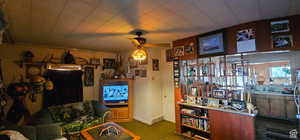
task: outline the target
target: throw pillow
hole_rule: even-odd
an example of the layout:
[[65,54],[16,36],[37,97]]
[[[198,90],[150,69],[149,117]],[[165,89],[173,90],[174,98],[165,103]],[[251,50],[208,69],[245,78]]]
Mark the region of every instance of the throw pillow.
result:
[[55,122],[61,122],[62,121],[61,116],[61,109],[64,107],[60,106],[51,106],[53,107],[49,107],[48,109],[51,115],[51,117],[54,121]]
[[0,134],[3,135],[7,135],[10,139],[11,140],[29,140],[29,139],[23,136],[20,132],[12,130],[2,130],[4,131],[0,131]]

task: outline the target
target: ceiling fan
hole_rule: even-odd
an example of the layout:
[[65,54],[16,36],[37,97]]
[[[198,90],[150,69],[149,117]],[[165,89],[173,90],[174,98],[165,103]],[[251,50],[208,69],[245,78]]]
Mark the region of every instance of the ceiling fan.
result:
[[139,29],[135,29],[137,30],[134,30],[130,32],[129,33],[133,35],[134,35],[138,36],[134,38],[129,38],[130,41],[131,39],[131,41],[137,48],[150,47],[165,47],[169,48],[170,46],[170,44],[168,43],[163,43],[155,44],[147,43],[147,39],[143,37],[142,36],[148,33],[147,31]]

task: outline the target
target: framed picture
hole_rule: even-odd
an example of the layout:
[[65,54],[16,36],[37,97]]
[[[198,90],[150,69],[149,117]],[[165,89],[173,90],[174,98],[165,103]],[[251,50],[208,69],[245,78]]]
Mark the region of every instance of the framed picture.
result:
[[92,67],[85,67],[84,70],[84,85],[87,86],[94,86],[94,68]]
[[190,43],[189,45],[184,46],[184,55],[188,55],[195,54],[194,43]]
[[192,104],[196,104],[196,97],[192,96],[187,96],[187,103]]
[[34,76],[38,76],[42,74],[42,65],[38,64],[26,64],[26,78],[30,78]]
[[142,70],[141,69],[139,73],[140,77],[146,78],[147,76],[147,70],[145,69]]
[[293,43],[292,35],[274,35],[272,38],[272,44],[273,48],[287,48],[292,47]]
[[104,58],[103,61],[103,69],[111,69],[115,68],[115,59],[109,58]]
[[173,60],[173,50],[171,49],[167,49],[166,52],[166,62],[172,62]]
[[173,50],[174,53],[173,56],[176,57],[184,56],[184,46],[176,46],[178,47],[174,47]]
[[192,87],[191,90],[191,95],[194,96],[198,96],[197,92],[197,88],[196,87]]
[[100,58],[90,58],[90,64],[96,65],[100,65]]
[[207,98],[207,106],[210,107],[214,107],[218,108],[219,107],[219,103],[220,103],[219,99],[209,98]]
[[159,71],[159,60],[157,59],[152,59],[152,65],[153,71]]
[[289,32],[290,30],[289,20],[285,19],[287,20],[285,20],[271,21],[270,23],[271,29],[271,33],[276,33]]
[[237,32],[236,40],[237,42],[237,51],[238,53],[249,52],[256,51],[255,34],[255,32],[253,28],[248,28],[250,29],[244,29]]
[[222,99],[226,98],[226,91],[223,89],[215,89],[211,92],[214,92],[212,93],[214,98],[221,98]]
[[221,54],[225,52],[224,41],[224,36],[223,32],[219,31],[216,31],[216,32],[205,34],[200,36],[198,40],[199,46],[199,55],[204,55],[217,54]]
[[134,72],[134,76],[137,77],[141,76],[140,75],[140,70],[136,69]]

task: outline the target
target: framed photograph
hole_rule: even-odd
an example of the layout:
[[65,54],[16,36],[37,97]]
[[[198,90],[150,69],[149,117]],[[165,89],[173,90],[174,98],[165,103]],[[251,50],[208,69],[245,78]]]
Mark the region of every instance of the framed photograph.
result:
[[276,33],[289,32],[290,30],[289,20],[285,19],[287,20],[285,20],[271,21],[270,23],[271,29],[271,33]]
[[213,32],[215,33],[210,33],[203,35],[200,36],[198,40],[199,44],[199,55],[204,55],[217,54],[221,54],[225,52],[224,41],[224,37],[223,32]]
[[104,58],[103,61],[103,69],[114,69],[115,67],[115,59],[109,58]]
[[94,86],[94,68],[92,67],[85,67],[84,70],[84,85],[87,86]]
[[214,98],[218,98],[225,99],[226,97],[226,91],[223,89],[214,89],[212,92],[212,94]]
[[176,57],[184,56],[184,46],[176,46],[178,47],[174,47],[173,50],[173,56]]
[[220,103],[219,99],[209,98],[207,100],[207,106],[209,107],[213,107],[218,108]]
[[192,104],[196,104],[196,97],[192,96],[187,96],[187,103]]
[[140,69],[139,75],[140,73],[140,77],[146,78],[147,76],[147,70],[145,69],[141,70]]
[[141,76],[140,75],[140,70],[136,69],[134,72],[134,76],[137,77]]
[[90,64],[96,65],[100,65],[100,58],[90,58]]
[[166,52],[166,62],[172,62],[173,60],[173,50],[171,49],[167,49]]
[[40,76],[42,73],[42,65],[40,64],[26,64],[26,78],[30,78],[34,76]]
[[152,59],[152,65],[153,71],[159,71],[159,60],[157,59]]
[[198,96],[197,92],[197,88],[196,87],[192,87],[191,90],[191,95],[194,96]]
[[237,51],[238,53],[249,52],[256,51],[255,34],[255,32],[253,28],[248,28],[250,29],[244,29],[237,32],[236,40],[237,42]]
[[273,36],[272,39],[272,44],[273,48],[287,48],[292,47],[293,43],[292,35],[275,35],[277,36]]
[[190,55],[195,54],[194,43],[190,43],[189,45],[184,46],[184,55]]

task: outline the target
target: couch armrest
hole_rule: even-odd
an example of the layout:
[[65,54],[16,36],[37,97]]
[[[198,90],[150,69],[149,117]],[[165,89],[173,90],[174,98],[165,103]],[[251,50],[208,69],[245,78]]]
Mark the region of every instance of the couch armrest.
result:
[[60,123],[52,123],[54,124],[49,124],[37,125],[35,126],[37,134],[37,140],[49,140],[61,138],[65,138],[62,135],[62,129],[60,125]]
[[103,120],[103,122],[107,122],[110,121],[112,116],[111,109],[102,104],[100,104],[100,103],[96,101],[92,101],[94,107],[95,115],[102,118]]

